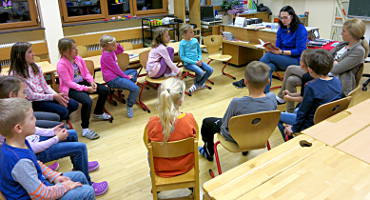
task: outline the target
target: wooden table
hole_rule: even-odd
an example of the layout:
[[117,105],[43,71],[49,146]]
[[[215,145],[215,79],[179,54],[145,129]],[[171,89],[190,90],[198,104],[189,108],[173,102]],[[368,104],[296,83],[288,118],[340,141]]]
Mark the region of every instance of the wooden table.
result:
[[[320,123],[310,128],[303,131],[304,134],[298,136],[261,155],[238,166],[207,182],[203,186],[205,199],[251,199],[255,200],[264,199],[345,199],[368,199],[370,195],[370,150],[369,146],[370,136],[370,119],[367,114],[370,112],[370,99],[361,103],[327,119]],[[312,147],[303,147],[299,144],[302,139],[312,143]]]
[[[294,200],[299,199],[362,199],[369,197],[370,185],[370,169],[369,165],[347,154],[325,144],[309,136],[301,135],[293,139],[228,171],[221,175],[210,180],[203,185],[204,195],[204,199],[215,199],[219,200],[224,199],[249,199],[253,200],[266,199],[290,199]],[[312,143],[312,147],[301,147],[299,143],[302,139]]]

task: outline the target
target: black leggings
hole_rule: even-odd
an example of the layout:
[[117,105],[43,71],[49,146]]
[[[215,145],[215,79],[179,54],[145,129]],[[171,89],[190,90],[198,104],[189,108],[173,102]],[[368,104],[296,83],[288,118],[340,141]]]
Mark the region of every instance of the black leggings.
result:
[[[81,115],[81,119],[82,123],[81,124],[82,128],[88,128],[89,126],[89,122],[91,111],[92,104],[92,100],[90,97],[88,92],[81,91],[77,91],[73,89],[69,89],[69,97],[73,99],[82,104]],[[106,99],[109,94],[109,88],[103,85],[99,84],[97,84],[97,90],[95,94],[98,94],[98,99],[95,107],[94,114],[103,114],[104,107]],[[84,81],[77,84],[88,86],[92,86],[86,81]]]
[[220,129],[222,124],[222,118],[208,117],[210,118],[205,118],[202,123],[201,131],[202,139],[204,143],[204,147],[205,147],[209,154],[209,155],[213,156],[214,154],[214,136],[216,133],[220,133]]

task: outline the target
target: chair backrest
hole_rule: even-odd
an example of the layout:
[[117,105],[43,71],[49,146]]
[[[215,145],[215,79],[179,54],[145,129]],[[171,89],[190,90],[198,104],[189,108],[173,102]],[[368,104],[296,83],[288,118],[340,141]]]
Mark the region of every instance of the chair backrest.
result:
[[34,62],[40,62],[41,60],[42,59],[38,56],[34,56],[34,58],[33,56]]
[[88,50],[86,46],[84,46],[78,45],[77,48],[79,56],[84,57],[82,58],[87,57],[88,57]]
[[212,35],[204,37],[203,38],[204,45],[205,45],[208,52],[208,54],[215,54],[219,53],[222,46],[223,37],[220,35]]
[[125,53],[120,53],[122,54],[118,54],[117,57],[117,61],[119,66],[122,71],[125,71],[129,65],[130,63],[129,54]]
[[361,91],[361,87],[363,86],[359,85],[357,87],[350,92],[349,91],[348,96],[351,96],[353,99],[355,95]]
[[130,42],[122,42],[120,43],[121,45],[124,49],[125,50],[130,50],[134,49],[133,44]]
[[0,200],[6,200],[5,196],[3,195],[1,191],[0,192]]
[[364,68],[364,63],[361,63],[360,65],[359,63],[358,70],[355,75],[356,85],[357,86],[358,86],[362,77],[363,72]]
[[264,148],[268,139],[275,129],[276,128],[280,118],[280,111],[276,110],[272,110],[274,111],[269,111],[254,113],[235,116],[230,119],[228,125],[230,133],[232,137],[238,144],[240,149],[255,149]]
[[95,78],[95,77],[94,62],[91,60],[85,60],[86,66],[91,75]]
[[347,109],[350,103],[352,98],[351,96],[347,96],[347,97],[334,101],[324,104],[318,107],[314,115],[314,124],[316,124],[338,113],[342,111]]
[[147,63],[150,50],[146,50],[148,51],[141,52],[139,55],[140,64],[141,64],[143,68],[146,68],[146,65]]

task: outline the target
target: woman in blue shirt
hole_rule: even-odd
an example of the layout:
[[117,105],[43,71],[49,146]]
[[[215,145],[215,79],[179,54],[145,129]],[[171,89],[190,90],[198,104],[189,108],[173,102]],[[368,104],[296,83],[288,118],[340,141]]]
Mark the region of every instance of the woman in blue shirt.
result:
[[[268,93],[271,85],[272,72],[279,70],[285,71],[288,66],[293,65],[299,65],[299,61],[301,53],[306,49],[307,35],[307,31],[303,24],[300,21],[294,10],[291,6],[285,6],[280,10],[279,15],[279,28],[277,33],[276,42],[276,48],[271,48],[268,46],[266,46],[266,52],[260,60],[260,61],[265,63],[269,65],[270,69],[270,84],[266,85],[265,92]],[[243,80],[232,83],[237,87],[243,87],[246,85],[242,84],[245,81]]]

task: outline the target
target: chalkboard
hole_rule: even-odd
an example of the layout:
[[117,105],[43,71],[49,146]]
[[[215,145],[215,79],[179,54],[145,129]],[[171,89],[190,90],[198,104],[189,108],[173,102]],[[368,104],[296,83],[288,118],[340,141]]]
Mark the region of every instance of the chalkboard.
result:
[[348,12],[348,16],[350,17],[354,17],[359,18],[366,20],[370,20],[370,5],[369,0],[350,0]]

